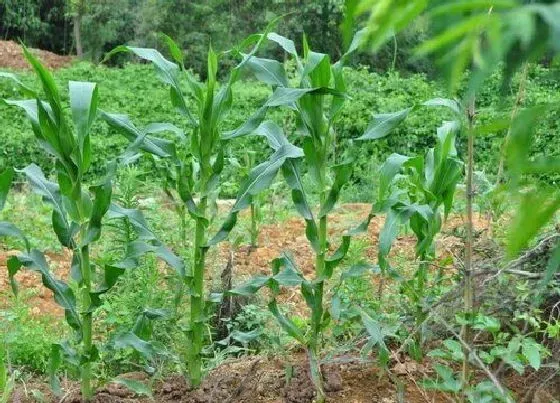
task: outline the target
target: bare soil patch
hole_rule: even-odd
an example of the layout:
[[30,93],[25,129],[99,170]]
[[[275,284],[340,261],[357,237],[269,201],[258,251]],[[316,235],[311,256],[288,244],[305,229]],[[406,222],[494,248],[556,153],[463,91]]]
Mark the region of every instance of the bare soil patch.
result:
[[[30,69],[29,64],[23,55],[22,48],[18,43],[11,41],[4,41],[0,40],[0,68],[7,68],[19,70],[23,70]],[[65,67],[71,64],[72,60],[72,56],[65,56],[56,54],[48,51],[36,49],[30,49],[40,59],[42,63],[50,69],[55,69]]]

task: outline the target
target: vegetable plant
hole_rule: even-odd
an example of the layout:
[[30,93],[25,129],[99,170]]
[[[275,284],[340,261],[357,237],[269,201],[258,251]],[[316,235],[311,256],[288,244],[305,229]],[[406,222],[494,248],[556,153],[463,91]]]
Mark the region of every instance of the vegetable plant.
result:
[[[141,256],[148,252],[153,252],[182,272],[184,268],[179,260],[159,242],[148,228],[139,210],[126,210],[112,203],[112,178],[121,159],[109,162],[106,176],[94,185],[88,186],[84,179],[94,158],[89,133],[97,113],[98,91],[95,83],[70,81],[68,87],[71,122],[68,118],[60,93],[51,74],[30,51],[24,48],[24,54],[41,82],[45,100],[37,92],[21,83],[16,76],[5,73],[1,76],[12,80],[28,98],[23,100],[6,100],[7,104],[23,109],[29,121],[38,144],[53,158],[56,182],[49,180],[37,165],[31,164],[21,170],[34,190],[52,207],[52,228],[60,244],[72,252],[72,260],[70,264],[71,283],[55,278],[43,253],[33,248],[24,234],[10,222],[0,222],[0,235],[20,238],[24,245],[24,252],[9,259],[7,266],[13,289],[17,292],[14,276],[20,269],[31,269],[41,274],[43,285],[53,292],[55,301],[64,309],[66,321],[74,332],[74,338],[71,344],[62,342],[53,346],[51,357],[51,379],[56,390],[59,386],[54,373],[63,360],[79,369],[82,396],[85,401],[91,399],[93,394],[92,380],[93,376],[92,365],[98,358],[98,348],[94,341],[93,315],[101,303],[100,297],[112,287],[124,270],[136,267]],[[91,255],[91,249],[102,236],[102,221],[106,218],[129,217],[140,237],[127,246],[127,256],[121,261],[96,268]],[[8,168],[0,177],[0,207],[4,204],[9,187],[14,177],[14,168]]]
[[[238,202],[215,237],[210,238],[210,227],[217,214],[216,200],[218,196],[222,171],[224,166],[225,140],[223,133],[223,122],[233,103],[234,85],[240,76],[241,69],[247,64],[253,63],[253,57],[266,38],[266,34],[254,34],[228,53],[242,60],[230,72],[228,80],[221,85],[218,81],[218,62],[226,53],[217,53],[210,47],[207,60],[206,82],[202,83],[184,68],[182,52],[170,37],[163,36],[174,61],[167,60],[157,50],[124,46],[117,47],[108,56],[121,52],[130,52],[152,63],[160,79],[169,86],[171,103],[185,119],[189,134],[188,139],[177,127],[167,124],[152,124],[144,128],[137,128],[126,116],[103,112],[102,116],[112,126],[120,130],[132,143],[129,150],[132,154],[139,149],[167,163],[165,171],[166,181],[171,184],[165,191],[180,200],[179,209],[184,231],[186,211],[195,222],[194,240],[192,244],[192,263],[183,280],[190,296],[190,316],[187,329],[188,349],[187,365],[191,383],[195,388],[200,385],[202,377],[202,357],[205,330],[209,324],[205,309],[205,292],[204,288],[205,260],[208,249],[226,237],[237,221],[237,213],[251,202],[253,195],[262,189],[262,181],[268,180],[268,165],[259,165],[249,174],[246,186],[242,185]],[[273,156],[271,163],[276,165],[296,148],[283,147]],[[178,136],[174,140],[157,137],[153,134],[169,129]],[[183,82],[188,90],[187,95],[183,91]],[[249,54],[242,52],[247,48],[251,48]]]
[[[270,142],[281,143],[287,141],[281,127],[271,121],[264,121],[268,109],[275,107],[286,107],[294,113],[297,123],[297,131],[304,150],[301,155],[286,159],[281,165],[283,175],[290,189],[294,206],[306,223],[306,236],[315,254],[315,274],[313,279],[306,279],[290,256],[283,255],[272,262],[272,276],[260,276],[230,292],[237,294],[251,294],[266,286],[272,290],[268,307],[286,332],[307,348],[311,377],[315,387],[318,401],[324,401],[325,395],[320,365],[321,340],[323,330],[330,320],[330,313],[325,308],[324,294],[326,284],[347,253],[350,242],[350,233],[343,235],[341,244],[335,252],[329,254],[328,225],[328,216],[335,206],[343,186],[349,179],[352,171],[350,162],[337,163],[333,161],[334,147],[334,136],[333,123],[341,109],[346,97],[343,67],[346,60],[359,44],[360,36],[356,37],[349,50],[338,62],[332,63],[328,55],[311,51],[304,37],[303,44],[303,57],[297,53],[294,42],[275,33],[269,33],[268,39],[278,44],[294,59],[296,70],[295,86],[291,87],[283,64],[275,60],[252,58],[246,66],[259,80],[272,86],[274,91],[263,107],[242,126],[227,134],[228,138],[252,134],[267,136]],[[309,329],[303,329],[281,312],[277,302],[280,286],[300,286],[302,294],[311,311]],[[314,213],[307,199],[311,192],[315,192],[319,200],[319,211]],[[305,168],[312,180],[311,185],[305,185],[302,179]]]
[[443,220],[451,210],[456,187],[461,177],[463,164],[457,156],[455,145],[455,132],[461,127],[457,121],[447,121],[437,131],[436,146],[428,150],[425,156],[410,157],[393,153],[380,168],[380,178],[377,203],[373,210],[386,213],[386,219],[379,237],[378,261],[382,272],[386,273],[390,268],[388,257],[392,244],[398,234],[400,225],[407,223],[416,236],[416,253],[419,263],[412,279],[403,282],[404,293],[408,295],[414,307],[417,330],[417,347],[422,345],[422,325],[426,318],[427,299],[436,296],[428,290],[435,290],[439,279],[432,286],[428,285],[430,262],[435,259],[435,236],[440,232]]

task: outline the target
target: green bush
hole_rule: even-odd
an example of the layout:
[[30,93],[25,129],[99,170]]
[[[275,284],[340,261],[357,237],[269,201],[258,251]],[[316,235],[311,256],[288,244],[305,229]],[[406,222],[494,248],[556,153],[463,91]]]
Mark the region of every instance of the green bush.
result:
[[[426,148],[433,146],[433,128],[438,126],[442,118],[442,110],[427,110],[421,115],[413,114],[391,136],[376,142],[357,142],[353,140],[363,133],[373,113],[391,112],[444,94],[444,88],[420,74],[403,77],[396,72],[383,74],[373,73],[364,68],[348,70],[346,74],[351,101],[347,102],[335,126],[337,143],[334,159],[338,162],[351,158],[355,161],[352,198],[356,200],[366,200],[372,197],[372,181],[375,175],[368,174],[392,152],[422,154]],[[61,83],[71,80],[85,80],[99,83],[100,109],[127,114],[138,124],[147,124],[154,121],[169,122],[182,126],[169,102],[167,88],[159,83],[151,66],[140,64],[128,64],[122,69],[94,65],[82,62],[56,72],[56,80]],[[33,134],[22,113],[11,112],[3,102],[0,106],[0,167],[12,165],[20,168],[33,161],[43,168],[51,166],[48,156],[37,148],[33,141]],[[268,95],[266,87],[254,81],[237,83],[237,101],[225,123],[226,129],[237,127],[263,103]],[[517,91],[517,80],[513,81],[505,104],[500,99],[500,76],[494,75],[477,96],[478,120],[481,124],[493,117],[502,109],[507,117]],[[560,101],[558,85],[554,80],[554,71],[539,67],[532,67],[529,73],[526,94],[526,105]],[[93,147],[99,155],[90,172],[99,177],[104,171],[103,161],[111,160],[126,143],[122,137],[99,120],[92,130]],[[477,138],[475,158],[476,168],[491,174],[496,172],[502,140],[505,135],[504,131]],[[535,155],[560,153],[559,140],[552,135],[558,130],[559,110],[544,117],[538,129],[533,151]],[[257,150],[263,146],[258,138],[248,137],[236,142],[229,151],[230,155],[240,158],[247,146]],[[18,95],[10,82],[3,79],[0,83],[0,98],[17,98]],[[241,172],[225,170],[226,182],[237,183]],[[231,186],[223,190],[222,197],[233,197],[237,189]],[[294,122],[288,122],[288,136],[296,136]],[[23,73],[23,81],[34,85],[34,77]],[[269,117],[280,122],[282,114],[276,110]],[[464,144],[459,143],[458,147],[461,154]],[[551,181],[557,178],[547,177]]]

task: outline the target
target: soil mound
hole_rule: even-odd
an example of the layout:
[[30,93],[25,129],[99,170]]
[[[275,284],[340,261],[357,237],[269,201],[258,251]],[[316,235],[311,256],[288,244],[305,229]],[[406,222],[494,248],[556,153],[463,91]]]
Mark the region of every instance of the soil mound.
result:
[[[29,69],[30,67],[23,54],[21,45],[12,41],[4,41],[0,40],[0,68],[7,68],[19,70],[24,69]],[[56,54],[48,51],[36,49],[30,49],[42,62],[46,66],[50,69],[55,69],[68,66],[72,60],[72,56],[65,56]]]

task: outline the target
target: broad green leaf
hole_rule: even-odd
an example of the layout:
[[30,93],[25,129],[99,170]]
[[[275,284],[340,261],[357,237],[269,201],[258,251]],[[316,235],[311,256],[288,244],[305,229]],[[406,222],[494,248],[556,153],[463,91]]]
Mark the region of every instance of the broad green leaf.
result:
[[14,177],[15,171],[10,167],[1,172],[0,173],[0,212],[3,209]]
[[59,92],[56,86],[53,76],[25,46],[23,48],[24,56],[32,66],[40,80],[42,84],[45,95],[53,111],[55,122],[58,126],[62,124],[63,115]]
[[296,58],[297,61],[298,57],[298,56],[295,45],[293,41],[282,36],[274,32],[270,32],[267,36],[268,39],[274,42],[275,42],[283,48],[286,52],[290,54]]
[[373,120],[362,136],[356,140],[366,140],[379,139],[385,137],[401,123],[405,120],[408,115],[414,108],[410,107],[393,113],[379,114],[373,116]]
[[20,240],[24,241],[27,252],[31,249],[29,241],[22,231],[13,224],[5,221],[0,221],[0,237],[13,237]]
[[182,52],[181,50],[175,41],[170,37],[164,33],[160,33],[160,35],[164,40],[173,59],[179,66],[183,66],[184,57]]
[[0,78],[5,78],[10,80],[14,82],[22,92],[25,96],[28,96],[35,99],[38,97],[37,93],[31,88],[25,85],[22,81],[18,79],[16,75],[12,73],[0,71]]
[[87,171],[91,161],[91,153],[89,145],[89,132],[97,113],[98,95],[96,83],[69,81],[69,88],[70,107],[72,112],[72,116],[78,139],[78,143],[83,166],[80,167],[83,172]]
[[248,296],[254,295],[256,293],[269,282],[271,277],[269,276],[258,275],[252,278],[248,281],[239,286],[232,289],[226,292],[231,295]]
[[529,364],[536,372],[541,368],[540,348],[539,344],[534,340],[530,338],[524,338],[522,342],[522,354],[527,360]]
[[334,172],[335,176],[334,182],[330,190],[325,203],[321,206],[321,210],[319,214],[319,218],[326,216],[334,208],[336,203],[338,199],[343,186],[349,182],[353,169],[352,163],[345,163],[343,164],[338,164],[332,168]]
[[151,359],[158,353],[152,344],[141,339],[138,336],[131,332],[126,333],[120,334],[115,337],[112,342],[114,348],[118,350],[122,349],[131,348],[139,353],[147,359]]
[[288,87],[288,81],[283,64],[275,60],[252,57],[247,61],[246,66],[255,76],[259,80],[267,84],[275,86]]
[[57,279],[52,275],[47,262],[43,254],[39,251],[35,249],[28,253],[17,256],[16,258],[20,266],[23,266],[37,271],[41,274],[43,285],[53,292],[55,301],[64,309],[67,323],[81,336],[81,324],[79,315],[77,309],[75,296],[71,288],[65,283]]
[[107,113],[101,110],[101,117],[110,125],[118,129],[131,143],[128,151],[134,151],[139,149],[162,158],[171,157],[175,157],[176,152],[174,144],[171,141],[150,136],[147,134],[167,130],[177,133],[178,129],[172,125],[159,123],[149,125],[144,129],[140,129],[135,126],[126,115]]
[[269,309],[275,317],[279,323],[282,328],[292,337],[296,339],[299,343],[305,344],[305,336],[299,328],[294,322],[289,319],[279,311],[276,300],[274,299],[268,303]]
[[424,102],[422,105],[426,106],[435,107],[444,107],[449,109],[458,115],[462,116],[462,110],[460,104],[456,100],[444,98],[434,98]]
[[124,386],[129,389],[137,395],[146,396],[150,398],[154,398],[150,387],[143,382],[139,381],[135,379],[130,379],[122,377],[117,377],[112,380],[113,383],[120,384]]
[[283,175],[288,185],[291,189],[292,200],[296,209],[306,222],[306,236],[314,250],[314,251],[318,252],[320,249],[317,226],[311,209],[307,201],[301,175],[295,161],[292,159],[287,159],[282,168]]

